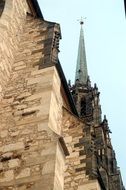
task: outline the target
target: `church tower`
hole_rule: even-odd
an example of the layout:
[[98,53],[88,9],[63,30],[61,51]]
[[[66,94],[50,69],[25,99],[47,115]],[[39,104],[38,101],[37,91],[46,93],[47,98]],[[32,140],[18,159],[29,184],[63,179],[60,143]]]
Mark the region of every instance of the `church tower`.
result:
[[95,83],[94,87],[91,87],[91,83],[90,79],[88,75],[87,63],[86,56],[85,44],[84,39],[84,35],[83,26],[84,22],[82,21],[80,21],[80,25],[81,25],[79,42],[78,51],[77,63],[76,70],[75,79],[75,83],[72,89],[72,93],[75,101],[78,112],[80,117],[88,122],[95,121],[95,125],[99,124],[101,121],[101,107],[99,101],[99,94],[97,86]]
[[120,172],[117,166],[117,163],[115,155],[115,151],[114,151],[111,143],[110,134],[111,132],[109,128],[107,119],[105,114],[103,121],[102,119],[100,101],[99,97],[100,93],[99,94],[98,88],[96,84],[92,88],[91,83],[88,73],[86,55],[83,26],[84,23],[81,19],[80,23],[81,27],[80,32],[77,61],[75,79],[75,84],[70,88],[72,93],[79,116],[86,124],[86,127],[82,130],[86,133],[85,140],[86,166],[86,173],[90,176],[89,179],[98,179],[102,189],[108,190],[123,190],[123,186]]

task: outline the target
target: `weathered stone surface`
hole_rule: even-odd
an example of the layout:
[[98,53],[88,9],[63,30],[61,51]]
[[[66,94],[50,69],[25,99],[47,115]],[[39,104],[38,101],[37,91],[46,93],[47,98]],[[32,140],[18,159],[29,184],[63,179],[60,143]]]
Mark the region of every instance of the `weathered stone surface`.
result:
[[[1,94],[2,96],[2,92],[5,88],[5,86],[8,80],[9,80],[10,74],[14,60],[14,56],[16,51],[17,51],[20,38],[19,36],[21,32],[23,29],[23,21],[22,19],[26,17],[26,12],[29,11],[28,4],[27,6],[26,0],[21,0],[20,2],[16,0],[14,1],[6,1],[4,10],[2,15],[0,18],[0,49],[1,59],[2,57],[0,64],[0,88]],[[14,35],[17,34],[18,32],[18,35]]]
[[4,130],[0,132],[1,139],[2,138],[3,138],[7,137],[8,133],[8,131],[6,130]]
[[14,171],[12,170],[7,170],[9,171],[4,171],[6,172],[2,173],[2,176],[0,178],[0,183],[4,182],[8,182],[14,179]]
[[90,179],[85,174],[86,160],[85,158],[85,161],[82,165],[80,160],[84,159],[85,156],[86,158],[86,154],[80,155],[80,151],[84,150],[84,145],[80,144],[80,146],[75,146],[78,142],[79,144],[79,139],[84,135],[83,131],[84,125],[82,121],[72,115],[71,114],[68,110],[64,109],[63,118],[63,129],[64,139],[66,143],[70,154],[66,159],[65,176],[65,180],[64,189],[66,190],[73,189],[74,186],[74,189],[78,190],[78,187],[83,184]]
[[101,190],[100,186],[96,180],[88,182],[87,183],[78,187],[78,190]]
[[51,160],[47,162],[43,165],[42,174],[43,175],[47,174],[52,173],[55,171],[55,167],[54,160]]
[[[5,10],[0,20],[0,55],[2,58],[0,64],[0,91],[1,95],[0,110],[0,118],[1,122],[0,129],[0,155],[1,153],[0,162],[0,187],[2,190],[15,189],[15,183],[17,184],[16,189],[20,190],[29,188],[30,189],[48,189],[52,190],[53,187],[63,189],[64,180],[62,175],[62,180],[57,180],[56,176],[63,174],[64,168],[64,154],[61,147],[59,147],[59,152],[57,152],[58,140],[58,134],[61,135],[62,100],[60,92],[61,84],[57,71],[54,66],[46,68],[40,69],[41,64],[51,64],[52,45],[55,31],[55,27],[58,28],[55,23],[49,23],[40,19],[36,19],[32,16],[28,16],[26,12],[30,12],[29,5],[26,0],[19,1],[6,1]],[[60,154],[56,172],[55,174],[56,164],[56,157]],[[31,186],[28,184],[33,183]]]
[[18,142],[14,144],[3,145],[5,146],[0,147],[0,151],[4,153],[6,152],[13,151],[17,150],[24,149],[24,143],[22,142]]
[[[6,0],[4,12],[3,9],[3,0],[0,1],[0,90],[0,190],[75,190],[101,190],[97,179],[92,180],[90,171],[91,167],[95,168],[95,163],[92,167],[91,163],[94,158],[92,152],[94,145],[92,139],[94,136],[94,132],[88,124],[83,122],[78,116],[73,115],[69,101],[64,86],[62,77],[60,78],[60,72],[57,72],[58,54],[60,31],[59,25],[55,23],[46,21],[41,18],[38,18],[36,13],[32,4],[32,0],[28,1],[24,0]],[[104,136],[102,129],[95,128],[95,134],[97,137],[98,158],[106,152],[103,150]],[[118,181],[115,176],[110,178],[112,186],[109,190],[117,190],[118,188],[115,189],[114,181]],[[106,174],[105,168],[100,168],[100,172],[105,178]],[[115,154],[108,148],[109,159]],[[97,114],[93,116],[97,119]],[[104,179],[107,185],[108,182]],[[67,153],[65,155],[65,149]]]
[[20,162],[19,159],[12,159],[14,160],[9,160],[8,164],[9,168],[15,168],[20,166]]
[[28,177],[30,176],[30,168],[24,168],[26,169],[22,169],[20,173],[16,176],[16,179]]

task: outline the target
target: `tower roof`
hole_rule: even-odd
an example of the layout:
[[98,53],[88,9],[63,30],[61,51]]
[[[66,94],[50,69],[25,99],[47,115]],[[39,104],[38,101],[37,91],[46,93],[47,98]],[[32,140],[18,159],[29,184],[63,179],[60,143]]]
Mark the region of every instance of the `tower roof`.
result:
[[80,35],[79,41],[78,52],[77,62],[76,71],[75,80],[75,84],[78,83],[83,85],[87,84],[88,75],[87,66],[86,56],[85,45],[84,38],[83,25],[84,23],[81,19],[80,24],[81,24]]

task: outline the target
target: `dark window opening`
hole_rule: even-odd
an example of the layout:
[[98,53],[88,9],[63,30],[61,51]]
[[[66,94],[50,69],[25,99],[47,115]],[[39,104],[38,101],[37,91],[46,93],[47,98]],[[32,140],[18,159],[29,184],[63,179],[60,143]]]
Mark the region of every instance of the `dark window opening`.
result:
[[80,115],[82,116],[86,116],[86,100],[84,99],[82,100],[81,101],[81,110]]

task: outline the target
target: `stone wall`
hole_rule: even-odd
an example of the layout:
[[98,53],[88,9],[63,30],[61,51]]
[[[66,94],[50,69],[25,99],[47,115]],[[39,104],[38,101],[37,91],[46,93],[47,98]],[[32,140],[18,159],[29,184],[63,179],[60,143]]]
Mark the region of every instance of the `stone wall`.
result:
[[[59,75],[55,66],[58,61],[59,44],[59,40],[61,36],[60,32],[60,28],[58,24],[46,21],[41,18],[35,18],[30,11],[26,0],[6,0],[1,10],[0,25],[0,68],[0,190],[67,190],[100,190],[98,179],[89,177],[92,172],[91,168],[95,168],[92,164],[92,154],[90,150],[92,145],[91,136],[91,128],[71,112],[70,105],[64,89],[61,83],[62,80]],[[67,157],[65,157],[67,151]]]
[[65,109],[64,108],[63,127],[63,132],[65,141],[70,154],[70,155],[66,157],[65,170],[65,182],[64,180],[65,186],[64,190],[84,190],[82,189],[89,190],[100,190],[100,186],[97,180],[90,179],[87,171],[88,165],[87,159],[88,160],[89,159],[86,155],[86,147],[84,142],[86,138],[86,134],[85,130],[84,130],[86,126],[83,121],[82,121],[76,117],[70,112]]
[[[58,133],[55,128],[53,133],[53,124],[49,118],[49,112],[51,111],[51,107],[54,105],[53,100],[56,104],[56,101],[53,96],[53,87],[53,80],[56,71],[53,66],[52,68],[44,69],[36,71],[32,71],[31,73],[33,80],[26,78],[26,82],[28,86],[28,90],[21,93],[19,89],[18,93],[16,88],[13,92],[13,97],[7,92],[8,96],[5,96],[1,103],[0,116],[1,114],[0,120],[1,124],[0,129],[0,136],[1,142],[0,151],[1,155],[0,170],[0,185],[1,189],[28,189],[34,189],[38,190],[42,188],[46,190],[55,187],[54,189],[63,189],[64,179],[63,181],[64,161],[64,154],[61,146],[59,142],[59,136],[56,132]],[[55,114],[59,117],[59,110],[55,110]],[[20,80],[18,88],[20,89],[21,81],[23,85],[24,81]],[[38,81],[38,86],[34,85],[34,81]],[[56,124],[59,126],[58,119]],[[58,90],[57,94],[58,97]]]
[[[63,149],[59,140],[61,133],[62,109],[62,98],[60,90],[61,84],[57,71],[54,66],[50,67],[45,67],[52,65],[51,61],[55,59],[56,61],[57,46],[55,46],[55,37],[57,38],[58,25],[44,21],[40,19],[36,19],[31,16],[26,16],[26,11],[28,8],[26,2],[23,0],[19,2],[18,0],[13,4],[13,1],[7,0],[5,7],[5,11],[0,19],[0,47],[2,59],[0,76],[2,97],[0,103],[0,182],[0,190],[23,190],[27,189],[34,190],[53,190],[51,189],[60,190],[64,190],[64,178],[63,180],[64,163],[65,159]],[[9,9],[14,5],[13,10]],[[4,32],[4,37],[1,33]]]
[[25,23],[24,21],[26,18],[26,14],[29,10],[26,0],[6,0],[4,10],[1,17],[0,18],[0,61],[1,59],[0,66],[0,98],[3,94],[3,92],[6,87],[7,82],[9,79],[12,68],[13,62],[14,64],[15,54],[18,50],[18,46],[20,43],[20,36],[23,31],[23,27]]

